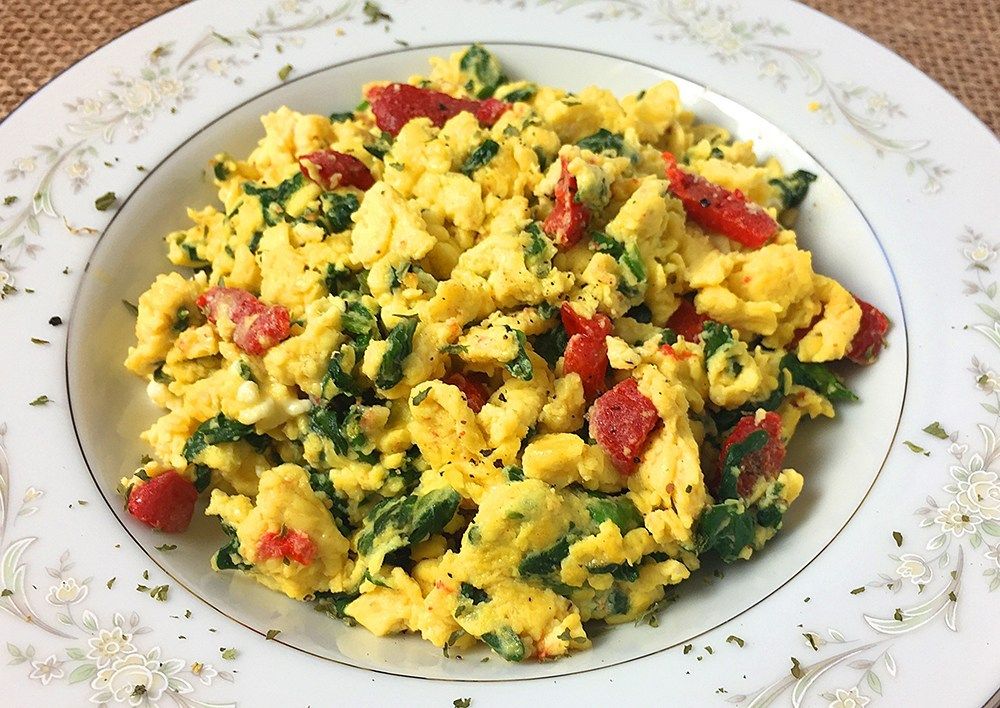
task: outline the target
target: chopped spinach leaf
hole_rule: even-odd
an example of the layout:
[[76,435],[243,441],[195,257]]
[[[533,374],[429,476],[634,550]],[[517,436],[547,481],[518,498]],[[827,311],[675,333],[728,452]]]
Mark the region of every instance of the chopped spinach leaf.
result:
[[226,442],[233,442],[255,435],[253,425],[243,424],[220,413],[214,417],[202,423],[187,441],[183,449],[184,458],[192,463],[206,447]]
[[515,357],[506,363],[505,367],[510,374],[522,380],[529,381],[533,379],[533,368],[530,360],[527,354],[526,345],[527,340],[523,331],[507,327],[513,333],[517,341],[518,347]]
[[769,184],[777,188],[781,194],[783,208],[787,209],[793,207],[799,206],[806,197],[810,184],[817,179],[817,175],[804,170],[798,170],[792,174],[776,179],[769,180]]
[[581,148],[597,154],[609,153],[618,156],[628,157],[632,162],[638,158],[635,152],[629,147],[625,143],[622,135],[601,128],[597,132],[578,141],[577,145]]
[[339,530],[347,537],[351,532],[351,526],[348,511],[348,502],[346,498],[339,494],[333,485],[330,473],[325,471],[318,471],[309,469],[309,483],[314,492],[329,505],[329,510]]
[[383,131],[378,139],[373,142],[363,145],[364,149],[379,160],[384,160],[385,155],[391,150],[392,144],[392,135]]
[[344,112],[334,112],[329,115],[329,119],[333,122],[344,122],[352,120],[354,117],[354,113],[350,111]]
[[190,310],[185,306],[181,306],[176,312],[174,322],[172,328],[174,332],[183,332],[189,327],[190,321]]
[[344,231],[352,225],[352,215],[360,206],[357,196],[352,193],[327,192],[320,195],[321,214],[318,221],[328,233],[339,233]]
[[460,499],[459,494],[450,488],[439,488],[420,496],[412,495],[389,499],[377,505],[365,517],[357,542],[359,552],[365,556],[380,552],[383,556],[392,552],[421,542],[443,529],[455,515]]
[[223,531],[227,534],[229,541],[213,556],[213,564],[217,570],[248,570],[253,567],[239,554],[240,542],[234,528],[228,524],[223,522],[222,527]]
[[546,575],[559,569],[562,561],[569,553],[570,541],[568,537],[564,537],[548,548],[525,555],[518,567],[518,571],[521,576],[536,575]]
[[245,194],[258,197],[265,223],[270,226],[275,225],[283,220],[283,211],[286,204],[293,194],[299,190],[304,184],[304,177],[300,171],[296,174],[273,187],[265,187],[248,182],[244,183],[243,188]]
[[764,448],[769,439],[767,432],[758,428],[752,432],[744,439],[731,445],[721,466],[721,480],[718,497],[723,500],[738,498],[738,482],[741,471],[741,465],[745,457]]
[[497,630],[483,634],[481,638],[495,652],[506,660],[512,662],[518,662],[524,659],[525,649],[522,641],[515,631],[508,625],[504,625]]
[[586,502],[587,508],[592,521],[598,526],[606,520],[612,521],[624,534],[643,525],[642,517],[633,503],[625,496],[614,497],[610,496],[600,496],[590,495]]
[[500,65],[492,54],[478,44],[473,44],[460,59],[460,68],[469,78],[465,86],[466,90],[472,95],[480,99],[488,98],[493,95],[499,86],[507,81]]
[[703,324],[702,340],[704,347],[704,357],[706,362],[718,352],[734,344],[731,328],[727,325],[710,320]]
[[645,267],[636,244],[629,244],[618,260],[619,264],[619,290],[628,297],[635,297],[639,295],[645,290],[646,280],[646,274]]
[[514,465],[509,465],[504,468],[503,472],[509,481],[521,481],[525,479],[524,473],[521,467]]
[[418,322],[415,316],[406,318],[389,332],[387,339],[388,345],[374,380],[375,385],[382,390],[390,389],[401,381],[403,377],[403,362],[412,352],[412,341]]
[[469,178],[478,170],[486,165],[496,156],[499,151],[499,144],[495,141],[491,139],[486,139],[471,152],[459,170]]
[[754,522],[753,515],[749,513],[743,500],[737,499],[730,499],[722,503],[713,505],[704,511],[699,519],[697,527],[698,547],[701,552],[715,551],[724,562],[732,562],[737,559],[742,549],[751,544],[754,537]]
[[551,259],[556,254],[556,249],[553,243],[538,226],[537,222],[533,222],[524,230],[528,235],[528,240],[524,247],[524,258],[525,266],[538,277],[545,278],[551,271]]
[[529,84],[524,86],[513,89],[509,91],[502,96],[502,100],[512,103],[515,102],[526,102],[531,100],[537,93],[537,87],[533,84]]
[[839,378],[822,363],[807,363],[801,362],[790,352],[781,359],[780,366],[790,372],[794,383],[811,389],[822,395],[831,401],[853,401],[858,400],[857,395],[850,391]]

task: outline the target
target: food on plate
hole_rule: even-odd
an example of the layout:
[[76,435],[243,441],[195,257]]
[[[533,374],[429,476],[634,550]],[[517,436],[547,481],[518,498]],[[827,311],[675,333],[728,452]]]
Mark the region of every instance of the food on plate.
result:
[[705,557],[748,559],[774,536],[803,485],[803,475],[783,465],[786,449],[802,417],[834,416],[834,405],[856,399],[829,365],[871,364],[882,348],[890,322],[879,310],[815,269],[789,226],[814,177],[757,157],[751,144],[693,118],[668,80],[620,100],[597,86],[574,93],[507,77],[493,55],[476,45],[445,59],[432,59],[430,76],[366,85],[357,109],[328,116],[300,114],[284,106],[262,117],[264,135],[248,157],[217,155],[211,164],[220,204],[187,211],[194,225],[166,236],[169,260],[185,271],[162,273],[139,300],[135,342],[124,365],[147,381],[148,397],[166,412],[142,434],[151,458],[122,485],[130,514],[161,532],[184,531],[201,496],[229,539],[211,560],[216,569],[238,573],[380,635],[409,631],[456,652],[480,641],[509,661],[550,659],[590,647],[589,622],[630,622],[656,610],[668,587],[686,580]]

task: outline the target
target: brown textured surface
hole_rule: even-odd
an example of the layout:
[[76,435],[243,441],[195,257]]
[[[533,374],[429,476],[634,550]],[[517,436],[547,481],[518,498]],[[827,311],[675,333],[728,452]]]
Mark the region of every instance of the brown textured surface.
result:
[[[945,86],[996,132],[1000,131],[1000,3],[995,0],[882,0],[878,3],[855,0],[803,0],[806,4],[842,21],[886,45]],[[3,116],[44,83],[73,62],[132,27],[182,3],[177,0],[0,0],[0,116]]]

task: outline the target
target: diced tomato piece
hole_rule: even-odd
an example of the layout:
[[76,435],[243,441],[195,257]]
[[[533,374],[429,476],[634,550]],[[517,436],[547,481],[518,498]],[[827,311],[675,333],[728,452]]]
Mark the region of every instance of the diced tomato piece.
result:
[[740,419],[722,445],[719,460],[719,476],[712,480],[706,480],[713,494],[718,494],[722,477],[726,472],[727,457],[732,447],[744,442],[748,437],[758,431],[763,431],[766,435],[766,440],[761,447],[745,453],[738,459],[728,461],[739,469],[735,492],[742,498],[750,494],[759,478],[774,479],[781,470],[786,451],[781,438],[781,418],[776,412],[768,412],[759,423],[755,414],[746,415]]
[[262,313],[244,318],[237,324],[233,334],[233,342],[244,351],[253,355],[263,355],[268,350],[290,336],[290,316],[288,310],[281,306],[269,306]]
[[219,287],[212,287],[200,295],[196,303],[214,325],[223,316],[229,319],[235,326],[233,333],[233,342],[245,352],[255,355],[262,355],[269,349],[290,336],[290,315],[284,306],[268,306],[246,291],[237,288]]
[[218,320],[223,315],[233,322],[238,322],[248,316],[261,313],[267,306],[250,293],[242,289],[216,286],[208,289],[197,298],[196,303],[211,323],[215,324]]
[[886,315],[872,305],[855,296],[855,300],[861,308],[862,315],[859,329],[850,343],[846,357],[856,363],[866,365],[874,362],[885,343],[885,336],[890,326],[890,322]]
[[686,172],[677,167],[675,158],[669,153],[663,153],[668,164],[666,173],[671,185],[671,190],[682,202],[687,216],[701,227],[719,233],[750,248],[758,248],[764,245],[780,230],[780,226],[763,207],[749,200],[738,190],[732,191],[711,182],[700,176]]
[[364,190],[369,189],[375,181],[368,167],[358,158],[348,154],[331,150],[321,150],[304,155],[299,158],[300,170],[304,176],[317,182],[323,189],[328,190],[338,186],[349,186]]
[[560,308],[560,316],[564,327],[568,335],[583,334],[593,337],[603,338],[609,335],[612,329],[612,321],[602,313],[597,313],[591,318],[585,318],[577,313],[573,306],[567,302],[563,302]]
[[310,564],[315,557],[317,550],[315,544],[309,536],[300,531],[284,529],[278,532],[266,532],[261,536],[257,550],[257,559],[284,558],[305,565]]
[[663,344],[660,348],[661,351],[673,358],[679,360],[684,360],[695,356],[693,352],[687,351],[676,351],[671,344]]
[[698,313],[692,301],[686,298],[682,298],[678,307],[666,322],[666,326],[690,342],[696,341],[701,334],[704,323],[710,320],[708,316]]
[[564,251],[579,242],[584,235],[590,214],[586,206],[576,200],[577,188],[577,180],[568,169],[567,159],[561,158],[562,171],[555,189],[554,206],[542,225],[542,229],[554,240],[556,246]]
[[576,334],[569,338],[564,354],[563,365],[564,373],[576,373],[580,376],[585,396],[588,401],[592,400],[606,388],[605,379],[608,362],[607,355],[607,345],[604,338],[593,337],[582,334]]
[[460,373],[453,373],[443,380],[444,383],[455,386],[460,389],[465,398],[468,405],[475,413],[479,413],[489,398],[489,391],[485,385],[470,376],[466,376]]
[[482,125],[492,126],[506,110],[510,108],[511,104],[495,99],[478,100],[454,97],[441,92],[400,83],[393,83],[385,86],[372,88],[367,94],[378,128],[395,136],[413,118],[426,117],[437,127],[443,126],[446,121],[464,111],[472,113]]
[[611,458],[619,472],[626,475],[633,473],[638,465],[649,435],[658,424],[660,419],[654,404],[638,390],[637,380],[629,378],[615,386],[596,400],[590,412],[590,434]]
[[133,488],[129,494],[127,501],[127,510],[135,518],[153,528],[170,533],[182,532],[187,529],[192,518],[198,493],[193,483],[174,470],[168,470]]

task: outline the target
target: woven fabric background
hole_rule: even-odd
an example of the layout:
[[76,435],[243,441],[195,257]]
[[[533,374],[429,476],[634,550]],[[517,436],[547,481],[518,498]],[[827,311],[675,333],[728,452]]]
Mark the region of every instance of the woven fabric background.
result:
[[[892,49],[946,87],[985,122],[995,133],[1000,132],[1000,3],[995,0],[882,0],[873,3],[854,0],[804,0],[805,4],[842,21]],[[0,118],[64,68],[127,30],[181,3],[177,0],[0,0]],[[867,77],[877,85],[875,77]]]

